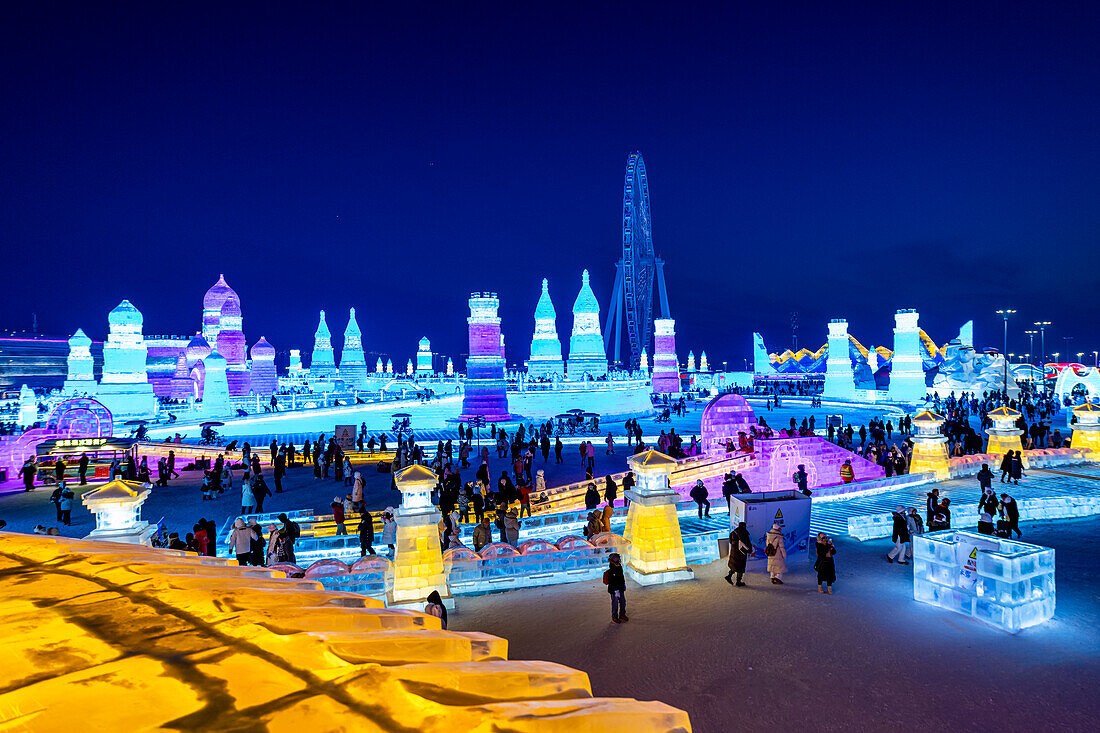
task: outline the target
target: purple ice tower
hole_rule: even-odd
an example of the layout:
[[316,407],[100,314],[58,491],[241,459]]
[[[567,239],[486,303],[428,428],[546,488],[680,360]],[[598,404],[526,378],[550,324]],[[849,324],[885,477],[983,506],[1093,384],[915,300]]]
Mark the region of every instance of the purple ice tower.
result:
[[655,394],[679,394],[681,390],[679,368],[676,352],[675,339],[675,323],[673,319],[655,319],[654,324],[654,355],[652,379],[652,389]]
[[496,293],[482,293],[474,292],[469,299],[470,315],[468,319],[469,355],[466,366],[465,390],[460,419],[467,420],[481,416],[487,423],[505,422],[511,419],[508,410],[506,386],[504,376],[505,362],[501,355],[501,328],[498,314],[499,300]]

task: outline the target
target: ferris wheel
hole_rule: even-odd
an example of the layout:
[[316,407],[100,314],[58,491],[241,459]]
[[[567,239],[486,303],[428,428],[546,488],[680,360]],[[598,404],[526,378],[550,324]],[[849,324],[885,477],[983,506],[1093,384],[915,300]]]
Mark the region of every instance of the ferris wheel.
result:
[[[655,255],[653,246],[648,183],[644,160],[639,152],[634,152],[628,157],[624,185],[622,231],[622,255],[617,264],[616,280],[604,330],[605,346],[609,358],[629,369],[638,368],[642,351],[649,344],[653,330],[653,301],[655,287],[660,299],[662,317],[670,318],[663,271],[664,261]],[[626,361],[622,359],[622,323],[625,314],[627,350]],[[615,327],[612,338],[612,322]],[[614,350],[610,349],[613,338]]]

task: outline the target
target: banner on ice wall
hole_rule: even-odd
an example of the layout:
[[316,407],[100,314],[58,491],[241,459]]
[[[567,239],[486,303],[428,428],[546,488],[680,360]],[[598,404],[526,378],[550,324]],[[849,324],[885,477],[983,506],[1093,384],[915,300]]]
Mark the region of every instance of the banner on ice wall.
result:
[[977,566],[977,556],[978,550],[985,550],[998,551],[1000,546],[998,542],[985,540],[966,534],[958,533],[956,537],[955,544],[956,562],[959,567],[959,575],[957,581],[958,587],[968,590],[973,589],[978,579]]
[[357,429],[355,425],[336,425],[334,435],[336,443],[344,452],[355,450],[356,446]]
[[732,530],[741,521],[745,522],[754,547],[754,553],[749,561],[767,560],[764,551],[767,533],[775,523],[782,529],[787,556],[808,552],[809,527],[812,499],[800,492],[791,490],[732,495],[731,499],[730,520]]

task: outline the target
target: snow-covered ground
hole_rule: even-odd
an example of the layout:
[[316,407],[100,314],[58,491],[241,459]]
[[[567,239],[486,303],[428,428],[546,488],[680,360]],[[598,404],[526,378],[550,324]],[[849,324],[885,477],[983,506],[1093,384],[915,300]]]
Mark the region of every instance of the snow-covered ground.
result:
[[734,588],[724,583],[725,562],[696,568],[696,580],[646,589],[628,582],[628,624],[611,624],[608,596],[602,583],[592,582],[459,599],[450,628],[492,633],[508,638],[510,658],[554,660],[589,672],[595,694],[659,700],[688,710],[695,731],[898,730],[1096,730],[1100,707],[1100,585],[1091,556],[1100,518],[1023,524],[1024,540],[1057,548],[1057,610],[1052,621],[1012,636],[968,618],[912,601],[912,568],[885,563],[888,542],[838,541],[836,594],[817,594],[816,577],[808,564],[793,565],[782,586],[772,586],[762,573],[748,577],[749,588]]

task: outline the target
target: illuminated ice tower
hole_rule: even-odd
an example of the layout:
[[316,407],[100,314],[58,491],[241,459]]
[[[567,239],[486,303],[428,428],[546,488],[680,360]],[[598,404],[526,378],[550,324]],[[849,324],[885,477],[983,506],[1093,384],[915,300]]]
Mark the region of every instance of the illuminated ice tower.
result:
[[223,275],[219,273],[219,279],[205,294],[203,300],[202,335],[211,347],[216,346],[219,333],[222,327],[221,320],[221,314],[222,308],[228,298],[233,297],[239,302],[239,298],[235,292],[226,282]]
[[430,340],[426,336],[419,340],[416,361],[416,375],[419,377],[431,377],[434,373]]
[[[349,314],[349,319],[344,335],[344,343],[339,368],[339,376],[347,385],[357,389],[362,389],[366,387],[367,369],[362,343],[362,335],[356,319],[355,308],[351,307]],[[331,345],[329,351],[331,355]]]
[[988,437],[986,453],[1004,456],[1009,450],[1018,451],[1023,449],[1022,440],[1023,430],[1016,425],[1021,416],[1021,413],[1008,407],[1003,406],[986,413],[993,424],[986,432]]
[[834,319],[829,322],[828,353],[823,391],[823,396],[832,398],[851,399],[855,397],[854,377],[849,350],[848,323],[843,319]]
[[465,421],[480,416],[487,422],[505,422],[509,420],[507,396],[504,374],[505,363],[500,354],[500,319],[498,315],[499,299],[495,293],[475,293],[471,294],[469,301],[470,315],[468,319],[469,356],[467,360],[465,388],[460,418]]
[[582,380],[586,374],[594,378],[605,376],[608,370],[606,356],[599,321],[599,304],[590,286],[588,270],[582,272],[582,286],[573,307],[574,318],[568,358],[567,372],[570,380]]
[[235,295],[230,295],[224,302],[220,311],[219,326],[215,348],[226,360],[228,385],[230,395],[235,396],[247,395],[249,391],[249,374],[246,362],[247,345],[243,331],[243,318],[239,301]]
[[69,354],[67,360],[67,378],[63,387],[63,392],[69,394],[94,393],[96,386],[93,373],[93,361],[90,351],[91,339],[79,328],[69,340]]
[[315,333],[315,344],[313,349],[310,367],[310,377],[316,379],[329,377],[334,375],[336,370],[331,341],[331,335],[325,319],[325,310],[320,310],[319,324]]
[[124,300],[109,313],[109,336],[103,347],[103,373],[97,392],[98,398],[116,418],[124,417],[141,418],[154,416],[157,408],[157,401],[147,377],[146,368],[147,351],[142,334],[143,316],[128,300]]
[[214,351],[204,360],[205,372],[203,398],[198,407],[199,413],[205,417],[224,416],[230,414],[229,389],[227,374],[227,361],[219,352]]
[[638,584],[649,585],[694,578],[692,570],[687,567],[683,540],[677,512],[678,493],[669,486],[669,475],[676,467],[676,460],[652,449],[628,458],[628,465],[638,479],[632,490],[626,492],[625,496],[629,503],[624,536],[628,544],[626,552],[626,571]]
[[275,348],[262,336],[251,348],[251,371],[250,388],[256,395],[269,396],[275,392],[278,386],[278,380],[275,365]]
[[438,591],[446,606],[453,607],[453,600],[448,590],[439,532],[437,527],[442,517],[437,507],[432,504],[431,493],[438,483],[438,477],[428,468],[415,464],[395,474],[394,481],[401,494],[401,505],[394,515],[397,527],[393,571],[393,583],[388,600],[390,606],[407,606],[421,610],[431,591]]
[[1086,403],[1072,409],[1073,415],[1077,418],[1077,422],[1074,426],[1071,443],[1072,448],[1084,451],[1093,451],[1092,459],[1100,458],[1100,407],[1091,403]]
[[911,422],[916,431],[912,436],[913,447],[909,473],[914,474],[929,472],[935,473],[937,479],[947,479],[949,471],[949,461],[947,447],[947,436],[943,434],[942,427],[945,421],[945,417],[930,410],[924,410],[912,418]]
[[534,379],[560,377],[564,377],[564,366],[560,341],[556,328],[556,312],[548,291],[548,281],[544,278],[542,282],[542,291],[535,310],[535,329],[531,345],[531,355],[527,371],[528,376]]
[[675,321],[671,319],[654,319],[654,356],[652,380],[652,391],[657,394],[678,394],[680,390],[679,367],[676,354],[675,335]]
[[895,313],[894,343],[889,386],[889,396],[892,401],[905,402],[915,402],[923,400],[927,393],[918,324],[919,314],[914,309],[902,309]]

